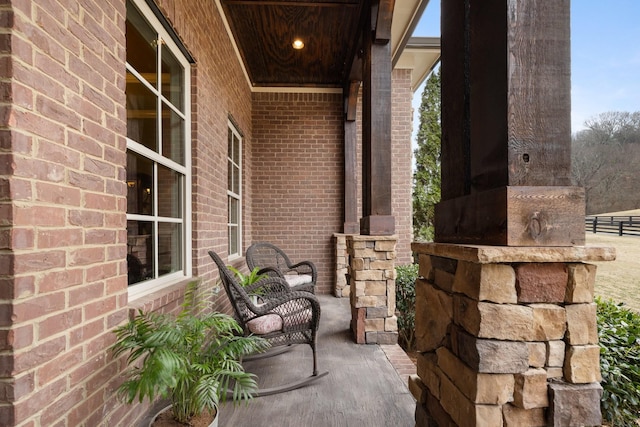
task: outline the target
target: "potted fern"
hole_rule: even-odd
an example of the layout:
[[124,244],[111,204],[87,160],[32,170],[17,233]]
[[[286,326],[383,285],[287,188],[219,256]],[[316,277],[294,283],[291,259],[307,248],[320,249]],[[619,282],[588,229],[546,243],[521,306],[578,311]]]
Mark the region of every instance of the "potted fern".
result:
[[[111,349],[115,358],[126,353],[125,381],[119,386],[118,393],[127,403],[148,398],[152,401],[157,397],[170,398],[172,418],[183,425],[188,424],[193,417],[217,413],[218,403],[226,398],[227,390],[232,389],[233,401],[250,398],[257,387],[254,375],[244,371],[239,359],[248,354],[263,351],[269,346],[265,340],[255,336],[243,337],[241,328],[231,316],[211,310],[211,299],[209,293],[200,291],[196,281],[188,285],[181,310],[177,316],[139,311],[135,317],[115,330],[116,340]],[[211,425],[217,425],[217,419]]]

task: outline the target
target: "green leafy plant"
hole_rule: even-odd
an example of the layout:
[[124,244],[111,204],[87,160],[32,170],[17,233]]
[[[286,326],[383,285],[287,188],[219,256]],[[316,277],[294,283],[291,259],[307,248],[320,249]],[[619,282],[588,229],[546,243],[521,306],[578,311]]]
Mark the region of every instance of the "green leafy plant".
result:
[[265,350],[269,345],[264,339],[252,336],[247,337],[241,336],[242,330],[235,320],[228,315],[211,310],[211,299],[209,293],[200,290],[197,282],[192,282],[187,288],[181,310],[177,316],[139,311],[134,318],[114,331],[117,339],[111,349],[115,357],[126,354],[127,367],[125,373],[126,378],[117,391],[126,402],[131,403],[137,398],[140,402],[147,397],[153,401],[157,396],[170,397],[174,418],[182,423],[199,414],[216,410],[220,401],[226,398],[227,390],[232,390],[233,401],[250,398],[257,387],[254,375],[245,372],[240,362],[241,356]]
[[602,377],[603,394],[601,402],[601,406],[604,419],[613,426],[633,426],[637,425],[640,412],[640,315],[611,301],[605,301],[600,298],[596,298],[600,347],[600,361]]
[[415,338],[415,284],[418,274],[418,264],[411,264],[409,265],[402,265],[396,266],[396,309],[398,324],[398,331],[401,345],[405,350],[410,351],[413,349]]
[[238,279],[241,285],[245,287],[255,283],[261,279],[267,277],[267,275],[258,273],[260,269],[259,267],[255,267],[248,275],[246,275],[234,267],[232,266],[228,266],[229,270],[231,270]]

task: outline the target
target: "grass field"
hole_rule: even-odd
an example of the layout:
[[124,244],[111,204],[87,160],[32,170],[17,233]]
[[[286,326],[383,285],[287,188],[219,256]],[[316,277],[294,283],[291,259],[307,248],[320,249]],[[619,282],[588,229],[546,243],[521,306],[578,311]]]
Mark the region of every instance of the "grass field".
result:
[[[630,236],[619,236],[607,234],[594,234],[587,231],[586,236],[587,245],[614,247],[616,251],[616,260],[607,262],[596,262],[597,267],[595,291],[596,295],[619,302],[623,302],[629,308],[640,313],[640,237]],[[606,215],[640,215],[640,210],[617,213]]]

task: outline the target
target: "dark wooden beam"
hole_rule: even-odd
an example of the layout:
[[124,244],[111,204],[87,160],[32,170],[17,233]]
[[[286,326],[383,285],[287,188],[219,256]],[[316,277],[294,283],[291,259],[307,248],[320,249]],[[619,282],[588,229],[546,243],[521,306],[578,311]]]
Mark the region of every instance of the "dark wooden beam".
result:
[[395,4],[395,0],[378,0],[374,2],[373,10],[376,12],[374,16],[376,21],[373,23],[374,37],[374,43],[379,44],[384,44],[389,42],[391,38],[391,32],[393,13]]
[[351,81],[348,87],[345,91],[345,117],[347,121],[355,121],[358,101],[358,96],[360,88],[361,82],[359,81]]
[[[363,119],[362,123],[363,135],[362,143],[363,217],[361,221],[361,234],[368,235],[392,235],[395,231],[395,220],[392,214],[391,137],[391,60],[390,43],[382,44],[374,44],[371,28],[365,27],[364,36],[363,78]],[[369,18],[374,13],[370,12]]]
[[436,239],[440,242],[549,246],[569,246],[584,243],[584,193],[570,186],[570,89],[569,2],[562,0],[465,0],[458,2],[443,2],[442,7],[442,201],[436,209]]

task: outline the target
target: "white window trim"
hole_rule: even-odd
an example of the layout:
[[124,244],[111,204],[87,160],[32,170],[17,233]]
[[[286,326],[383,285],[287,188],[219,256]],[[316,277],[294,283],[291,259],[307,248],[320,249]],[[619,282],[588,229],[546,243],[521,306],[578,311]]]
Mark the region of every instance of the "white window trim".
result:
[[[167,158],[126,137],[127,149],[140,154],[159,164],[166,166],[184,175],[184,186],[182,190],[183,198],[182,203],[184,215],[182,219],[183,227],[183,252],[182,256],[183,264],[183,270],[165,275],[159,278],[149,280],[128,287],[128,297],[131,301],[162,289],[172,284],[192,277],[192,251],[191,236],[192,232],[191,219],[192,208],[191,143],[191,98],[190,63],[181,50],[176,44],[144,0],[130,0],[163,40],[163,49],[167,47],[184,68],[184,112],[177,111],[170,102],[141,76],[126,62],[126,69],[134,74],[151,90],[162,99],[167,101],[166,105],[185,119],[184,139],[185,165],[181,165]],[[148,220],[150,216],[144,215],[127,214],[127,220]],[[155,220],[161,218],[163,222],[181,222],[173,218],[167,218],[154,215]],[[157,234],[156,233],[154,245],[157,249]]]
[[[239,141],[239,152],[238,154],[239,162],[238,166],[239,170],[239,193],[237,194],[231,191],[227,187],[227,196],[232,197],[238,200],[238,222],[237,226],[238,230],[238,253],[228,254],[228,259],[231,261],[242,257],[243,249],[243,231],[242,227],[243,219],[243,201],[242,197],[243,175],[243,170],[242,166],[243,162],[243,138],[236,126],[231,120],[228,120],[228,130],[232,131]],[[236,224],[227,223],[227,236],[229,236],[229,228]],[[228,161],[232,161],[228,152],[227,153],[227,157]],[[230,243],[228,240],[227,247],[229,248]],[[227,210],[229,209],[228,202],[227,204]]]

